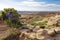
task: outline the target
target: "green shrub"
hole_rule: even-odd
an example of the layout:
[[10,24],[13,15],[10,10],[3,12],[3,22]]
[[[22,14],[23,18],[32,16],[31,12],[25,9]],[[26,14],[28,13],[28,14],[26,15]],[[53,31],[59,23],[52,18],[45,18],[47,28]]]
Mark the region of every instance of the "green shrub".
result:
[[[2,17],[5,22],[6,20],[6,23],[10,26],[8,27],[20,28],[18,27],[22,26],[22,22],[19,20],[22,20],[18,17],[22,16],[17,12],[18,11],[13,8],[4,8],[4,11],[2,11]],[[9,14],[10,11],[13,17],[11,19],[10,16],[7,14]]]
[[31,25],[37,26],[37,23],[36,22],[32,22]]
[[31,25],[36,26],[40,26],[40,28],[45,28],[46,24],[47,26],[48,21],[46,21],[35,23],[38,21],[33,21],[35,22],[31,22]]
[[6,38],[2,39],[5,40],[19,40],[20,32],[20,30],[16,28],[9,28],[8,30],[9,34]]
[[47,24],[48,21],[43,21],[45,22],[40,22],[37,24],[41,27],[39,28],[45,28]]
[[39,27],[44,29],[45,27],[46,26],[42,25]]

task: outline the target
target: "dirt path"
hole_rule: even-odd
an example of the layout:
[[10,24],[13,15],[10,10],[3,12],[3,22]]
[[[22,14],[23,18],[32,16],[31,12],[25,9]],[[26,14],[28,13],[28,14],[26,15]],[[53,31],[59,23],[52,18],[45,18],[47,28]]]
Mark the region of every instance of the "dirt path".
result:
[[7,25],[4,23],[0,22],[0,40],[1,40],[8,35],[7,29],[8,29]]

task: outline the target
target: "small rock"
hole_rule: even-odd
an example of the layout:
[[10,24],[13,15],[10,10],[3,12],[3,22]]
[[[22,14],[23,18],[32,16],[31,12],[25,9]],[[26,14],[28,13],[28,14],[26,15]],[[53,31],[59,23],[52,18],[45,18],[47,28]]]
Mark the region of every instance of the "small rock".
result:
[[54,29],[50,29],[49,31],[48,29],[48,35],[53,36],[55,36],[56,33],[55,33]]
[[36,37],[35,34],[36,33],[30,33],[29,36],[29,38],[34,39]]
[[39,26],[35,26],[34,28],[33,26],[33,31],[37,31],[41,28]]
[[56,33],[60,33],[60,28],[55,28]]

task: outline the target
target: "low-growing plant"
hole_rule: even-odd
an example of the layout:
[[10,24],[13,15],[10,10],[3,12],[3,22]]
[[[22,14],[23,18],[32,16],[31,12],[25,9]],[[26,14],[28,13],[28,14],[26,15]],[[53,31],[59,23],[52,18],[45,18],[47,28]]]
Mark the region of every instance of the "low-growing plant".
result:
[[32,21],[31,25],[36,26],[40,26],[40,28],[45,28],[48,22],[49,21],[45,21],[41,22],[37,22],[39,23],[33,22]]
[[5,40],[19,40],[20,32],[20,30],[16,28],[9,28],[8,30],[9,34],[6,38],[2,39]]
[[7,37],[2,40],[19,40],[19,35],[17,34],[12,34]]
[[44,29],[45,27],[46,26],[42,25],[39,27]]
[[33,22],[32,21],[31,25],[37,26],[37,23]]

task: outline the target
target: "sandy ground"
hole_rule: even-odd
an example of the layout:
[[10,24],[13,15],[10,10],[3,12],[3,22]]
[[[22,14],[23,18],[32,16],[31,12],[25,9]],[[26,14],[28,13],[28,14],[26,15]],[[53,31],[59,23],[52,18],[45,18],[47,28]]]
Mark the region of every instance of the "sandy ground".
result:
[[7,30],[8,28],[6,24],[0,22],[0,40],[2,40],[2,38],[6,37],[8,34]]

